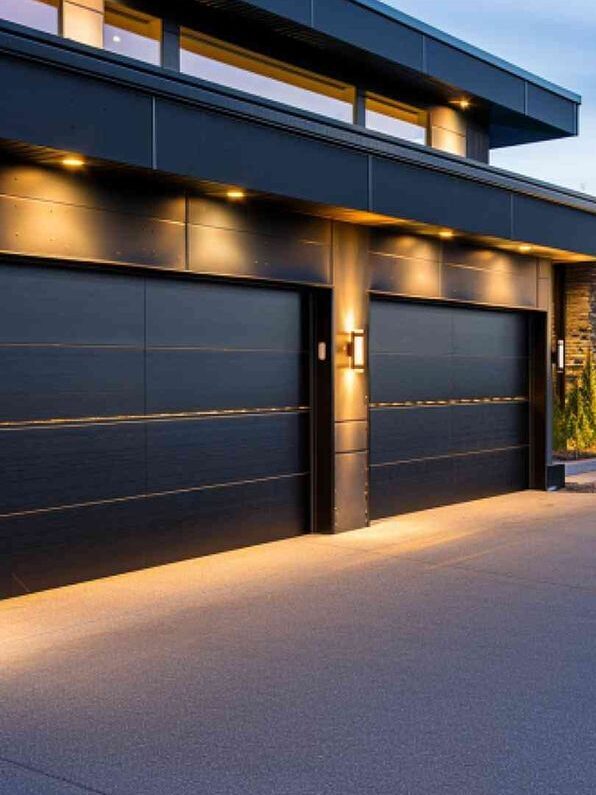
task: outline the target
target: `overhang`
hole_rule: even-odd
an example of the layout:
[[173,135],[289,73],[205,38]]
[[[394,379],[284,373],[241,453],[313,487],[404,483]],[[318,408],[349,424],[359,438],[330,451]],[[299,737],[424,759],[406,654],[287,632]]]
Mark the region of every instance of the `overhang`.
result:
[[403,79],[404,71],[427,84],[429,90],[441,90],[447,99],[465,94],[486,112],[489,122],[491,147],[495,148],[576,135],[578,131],[578,112],[582,97],[413,18],[377,0],[192,0],[206,6],[251,17],[281,35],[333,50],[343,57],[373,59],[386,76]]

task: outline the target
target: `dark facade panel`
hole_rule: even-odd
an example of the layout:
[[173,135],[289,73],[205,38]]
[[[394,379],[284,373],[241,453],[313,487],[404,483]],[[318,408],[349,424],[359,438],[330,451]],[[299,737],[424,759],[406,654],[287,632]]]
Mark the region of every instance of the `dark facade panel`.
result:
[[528,115],[554,127],[560,130],[565,130],[571,135],[577,134],[577,120],[578,108],[576,104],[552,92],[538,86],[528,84],[527,95],[527,111]]
[[234,276],[246,276],[277,280],[325,284],[330,283],[330,246],[307,240],[295,240],[203,226],[189,226],[189,269],[200,273],[223,274]]
[[446,264],[443,269],[443,297],[459,300],[506,306],[520,306],[535,307],[537,303],[537,281],[535,271],[529,270],[519,273],[508,273],[483,269],[476,269],[464,266]]
[[591,256],[596,255],[595,215],[526,196],[514,195],[513,200],[513,236],[518,239],[581,253]]
[[47,146],[138,166],[151,167],[152,157],[151,126],[152,112],[152,100],[149,95],[112,83],[101,81],[48,65],[4,55],[0,59],[0,112],[2,137],[38,145]]
[[10,551],[12,566],[10,589],[12,595],[44,589],[234,548],[276,540],[308,532],[308,476],[297,476],[235,486],[186,492],[83,507],[44,514],[0,518],[0,538]]
[[511,236],[511,201],[509,192],[499,188],[486,186],[455,176],[386,159],[375,157],[372,162],[372,211],[387,215],[465,229],[470,232],[488,234],[507,238]]
[[185,248],[184,224],[60,203],[0,196],[0,249],[7,252],[36,256],[133,264],[176,269],[184,268]]
[[270,127],[241,118],[157,99],[156,113],[157,169],[199,178],[249,187],[261,191],[342,206],[364,208],[368,200],[368,163],[366,155],[282,129]]
[[17,422],[30,420],[101,417],[144,413],[144,354],[142,349],[83,347],[44,347],[31,345],[23,347],[0,347],[0,420]]
[[340,453],[335,456],[335,502],[336,506],[335,519],[335,530],[339,532],[366,526],[368,519],[367,497],[366,489],[361,486],[367,483],[368,452],[353,452],[351,453]]
[[289,4],[287,0],[251,0],[251,5],[261,9],[305,25],[310,25],[311,21],[311,12],[312,0],[293,0]]
[[50,508],[140,494],[145,490],[145,431],[141,424],[121,423],[106,425],[92,425],[81,427],[46,427],[4,430],[0,431],[0,470],[3,474],[0,496],[0,514]]
[[388,300],[375,300],[371,304],[370,351],[372,355],[384,353],[424,356],[435,355],[441,357],[448,355],[452,349],[452,339],[453,315],[440,305],[399,302]]
[[428,38],[427,43],[427,71],[436,78],[456,88],[473,94],[522,113],[525,108],[525,81],[520,77],[510,74],[442,42]]
[[336,453],[344,453],[360,451],[364,451],[368,449],[368,423],[364,420],[357,420],[335,423],[335,449]]
[[371,273],[371,290],[383,292],[433,298],[439,298],[441,294],[441,263],[424,260],[396,257],[375,253],[371,253],[369,257],[369,265]]
[[108,278],[102,272],[64,269],[58,267],[11,265],[0,263],[0,346],[7,344],[33,345],[37,344],[139,346],[144,345],[144,286],[142,280],[122,274],[113,274]]
[[188,215],[189,224],[240,232],[279,237],[287,241],[306,241],[324,246],[330,246],[332,222],[325,218],[293,212],[285,208],[281,209],[273,202],[260,202],[252,196],[249,201],[239,203],[192,196],[189,198]]
[[179,186],[167,186],[148,175],[121,173],[107,172],[101,168],[88,168],[77,171],[68,171],[61,167],[60,156],[47,155],[47,159],[54,165],[44,166],[38,163],[17,162],[0,159],[0,194],[13,198],[32,199],[51,204],[66,204],[89,209],[104,210],[120,214],[184,223],[186,218],[185,197]]
[[424,71],[423,50],[423,35],[385,16],[373,12],[350,0],[313,0],[315,29],[362,49],[420,72]]

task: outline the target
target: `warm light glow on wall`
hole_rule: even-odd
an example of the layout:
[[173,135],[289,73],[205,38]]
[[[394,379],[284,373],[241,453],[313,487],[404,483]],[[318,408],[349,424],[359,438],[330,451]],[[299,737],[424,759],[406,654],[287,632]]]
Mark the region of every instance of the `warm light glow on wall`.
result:
[[85,162],[81,157],[75,156],[68,156],[62,159],[62,165],[68,168],[80,168],[84,166]]

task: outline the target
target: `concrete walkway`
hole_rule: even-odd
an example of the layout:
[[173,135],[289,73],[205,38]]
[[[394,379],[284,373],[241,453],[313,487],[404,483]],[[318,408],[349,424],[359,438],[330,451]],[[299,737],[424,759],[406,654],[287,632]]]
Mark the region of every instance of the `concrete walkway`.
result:
[[0,792],[4,795],[284,795],[494,795],[592,795],[596,790],[596,496],[589,494],[524,493],[411,515],[342,536],[301,538],[26,597],[0,604]]

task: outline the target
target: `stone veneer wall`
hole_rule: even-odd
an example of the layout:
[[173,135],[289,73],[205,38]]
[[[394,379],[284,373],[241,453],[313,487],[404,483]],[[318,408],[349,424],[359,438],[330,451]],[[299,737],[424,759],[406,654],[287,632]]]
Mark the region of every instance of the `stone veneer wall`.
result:
[[584,265],[565,265],[565,306],[566,360],[566,383],[568,387],[573,383],[582,369],[589,351],[596,356],[596,265],[588,264]]

